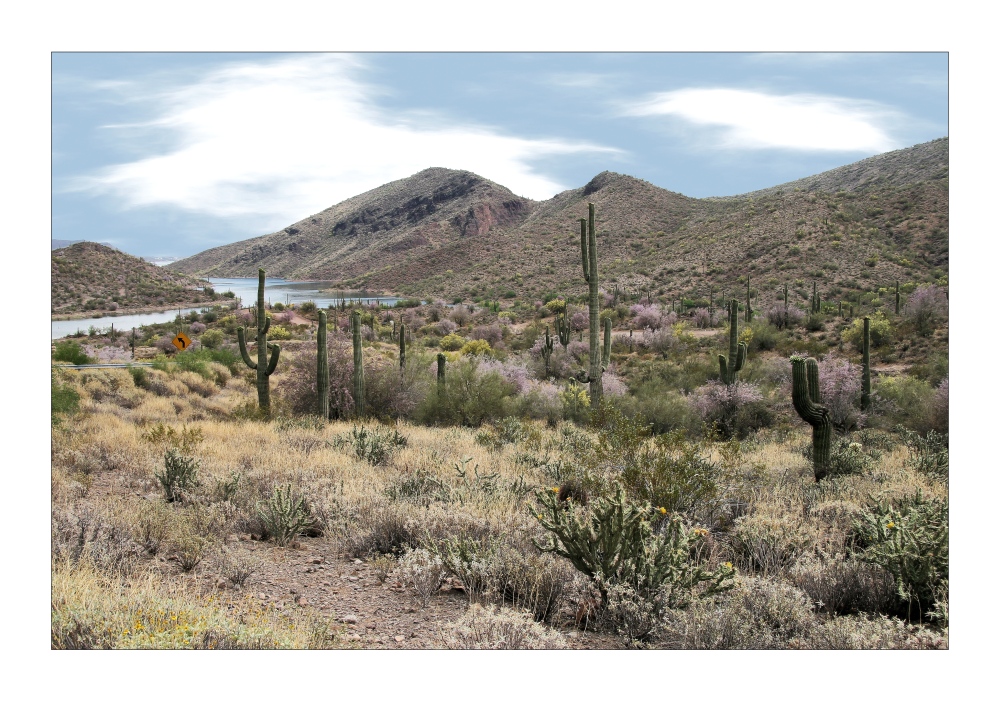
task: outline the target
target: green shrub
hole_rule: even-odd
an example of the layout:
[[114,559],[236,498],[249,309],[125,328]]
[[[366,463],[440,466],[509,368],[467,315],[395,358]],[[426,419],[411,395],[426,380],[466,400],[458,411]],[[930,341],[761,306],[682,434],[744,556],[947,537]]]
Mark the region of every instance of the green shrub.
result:
[[[881,310],[870,316],[869,332],[871,348],[877,348],[889,345],[892,341],[893,335],[892,321]],[[854,319],[850,327],[841,333],[843,340],[853,346],[858,353],[862,352],[863,348],[864,324],[862,316]]]
[[880,566],[892,575],[896,583],[898,597],[909,607],[916,605],[918,618],[930,611],[946,589],[949,574],[948,505],[946,500],[932,499],[927,501],[918,490],[915,495],[901,499],[896,504],[871,497],[868,509],[852,525],[853,544],[860,560]]
[[883,415],[884,425],[891,427],[899,426],[923,434],[932,426],[934,390],[927,382],[910,376],[881,377],[873,389],[878,399],[876,406]]
[[75,389],[62,383],[57,376],[57,372],[52,370],[51,404],[52,424],[59,424],[59,419],[55,414],[73,414],[78,410],[80,395]]
[[918,471],[936,478],[947,480],[949,472],[949,460],[948,437],[931,429],[924,438],[918,433],[911,431],[902,428],[903,440],[910,452],[907,464]]
[[374,466],[384,465],[388,463],[394,454],[407,445],[407,439],[395,429],[391,429],[381,426],[370,429],[363,426],[353,426],[348,440],[345,435],[334,442],[338,445],[350,444],[357,458],[365,461]]
[[685,511],[716,497],[719,492],[717,481],[720,471],[719,466],[706,457],[697,443],[685,439],[685,433],[681,431],[660,435],[650,444],[644,445],[635,463],[625,466],[621,474],[621,480],[631,498],[648,502],[669,512]]
[[501,419],[511,414],[511,399],[516,391],[514,386],[495,372],[478,374],[476,360],[469,360],[448,364],[444,391],[440,392],[435,389],[428,393],[415,412],[419,421],[428,424],[444,424],[478,427],[488,421]]
[[53,360],[61,362],[67,362],[76,365],[83,365],[95,362],[86,353],[80,344],[71,340],[60,341],[55,343],[56,349],[53,355]]
[[441,339],[439,345],[442,350],[449,351],[456,351],[461,349],[466,344],[466,340],[462,337],[453,333],[445,336]]
[[220,348],[225,338],[224,333],[218,329],[209,329],[203,333],[200,340],[203,347],[209,349],[215,349]]

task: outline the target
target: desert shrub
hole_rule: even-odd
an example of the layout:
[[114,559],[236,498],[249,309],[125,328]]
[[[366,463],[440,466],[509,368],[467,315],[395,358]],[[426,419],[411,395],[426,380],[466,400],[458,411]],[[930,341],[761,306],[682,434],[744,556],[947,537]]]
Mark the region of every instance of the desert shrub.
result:
[[713,308],[711,315],[709,309],[704,307],[699,307],[692,312],[691,321],[696,327],[701,329],[712,328],[718,325],[720,318],[718,310]]
[[306,301],[298,304],[298,311],[303,315],[307,315],[311,314],[315,312],[317,308],[315,302],[311,301]]
[[444,392],[430,391],[415,411],[418,420],[430,424],[447,424],[477,427],[487,421],[502,418],[509,415],[511,406],[509,400],[515,393],[515,387],[496,372],[478,373],[476,360],[471,358],[462,362],[450,363],[447,368]]
[[907,465],[920,472],[936,478],[947,480],[949,472],[949,448],[947,435],[942,435],[931,429],[925,437],[913,431],[909,431],[904,428],[901,432],[905,444],[909,450]]
[[438,591],[446,575],[446,569],[440,557],[423,548],[417,548],[408,551],[399,561],[396,572],[403,582],[412,586],[423,607],[426,607],[434,593]]
[[202,334],[207,328],[205,324],[200,322],[193,322],[189,327],[190,332],[193,334]]
[[[891,320],[880,310],[869,316],[870,321],[869,326],[870,344],[871,348],[878,348],[889,345],[893,339],[893,329]],[[854,320],[849,328],[842,332],[842,339],[853,346],[857,352],[862,352],[863,348],[864,325],[862,317]]]
[[436,333],[442,336],[452,335],[459,327],[455,322],[448,319],[439,320],[434,327]]
[[542,511],[531,510],[542,527],[551,534],[545,543],[534,542],[541,552],[551,552],[567,559],[578,570],[590,578],[601,594],[602,602],[607,605],[610,585],[627,584],[647,601],[654,601],[659,609],[684,607],[696,596],[706,596],[727,589],[734,574],[733,567],[721,565],[711,573],[690,556],[696,544],[707,532],[700,529],[688,530],[678,517],[666,517],[655,535],[650,520],[666,510],[657,511],[647,504],[636,505],[626,501],[624,491],[619,487],[612,498],[598,498],[592,506],[584,507],[568,502],[561,502],[553,491],[535,493]]
[[[312,414],[317,412],[318,394],[316,383],[317,354],[315,347],[307,347],[291,356],[287,362],[282,360],[283,366],[280,379],[275,388],[275,394],[296,414]],[[327,341],[328,349],[330,395],[329,415],[331,419],[342,419],[351,415],[354,409],[352,393],[353,383],[353,351],[351,345],[346,339],[330,334]]]
[[453,575],[460,581],[471,603],[483,602],[496,589],[494,581],[494,561],[501,544],[499,540],[490,538],[485,541],[467,536],[452,536],[442,541],[429,544],[428,549],[444,566],[446,573]]
[[179,501],[188,491],[200,484],[197,475],[200,462],[196,457],[184,457],[176,448],[172,447],[166,450],[164,458],[165,467],[163,473],[154,473],[164,490],[166,501],[171,502]]
[[910,376],[890,376],[881,378],[872,390],[877,397],[876,408],[883,416],[884,424],[891,427],[899,426],[924,434],[931,428],[935,390],[926,382]]
[[738,519],[728,538],[728,545],[735,563],[743,570],[759,573],[763,576],[772,576],[785,571],[800,556],[811,549],[812,543],[811,534],[805,530],[803,522],[796,516],[786,515],[779,518],[760,513],[753,513]]
[[411,357],[411,361],[401,372],[397,360],[375,356],[365,360],[365,385],[364,389],[366,413],[382,421],[398,419],[411,415],[421,398],[424,389],[420,384],[427,384],[422,375],[423,357]]
[[312,525],[312,520],[309,515],[302,496],[293,494],[290,483],[283,489],[277,486],[268,501],[258,504],[258,513],[262,520],[266,536],[278,545],[283,547],[293,540],[297,535]]
[[930,611],[941,594],[941,585],[946,588],[949,571],[948,522],[948,502],[941,499],[925,499],[919,491],[912,496],[905,497],[895,502],[871,498],[868,507],[853,524],[854,547],[860,560],[880,566],[893,576],[899,599],[909,608],[916,605],[918,618]]
[[827,357],[818,362],[820,389],[820,403],[828,409],[833,426],[839,432],[844,433],[852,430],[864,424],[865,416],[857,407],[860,401],[862,385],[861,368],[850,363],[846,360]]
[[[878,450],[866,449],[861,443],[845,438],[838,438],[831,447],[830,455],[829,474],[834,475],[864,475],[871,474],[872,469],[881,458],[881,454]],[[812,460],[812,448],[811,443],[804,453],[806,458],[810,461]]]
[[948,317],[948,300],[944,291],[940,288],[933,285],[921,285],[910,295],[902,309],[903,316],[913,324],[919,334],[925,336],[930,335],[938,325]]
[[495,348],[500,345],[503,339],[503,332],[499,325],[495,323],[487,326],[479,326],[473,329],[470,335],[473,340],[485,340],[490,347]]
[[466,344],[466,340],[462,337],[454,333],[450,333],[442,338],[439,345],[444,351],[456,351],[461,349]]
[[531,613],[503,608],[484,608],[478,605],[472,605],[461,619],[448,625],[442,632],[443,642],[448,649],[509,650],[561,649],[566,647],[564,640],[558,632],[546,628],[532,619]]
[[171,355],[176,354],[177,350],[176,346],[173,343],[174,334],[168,334],[160,337],[154,344],[154,345],[161,353]]
[[876,613],[891,610],[895,600],[895,588],[892,577],[880,567],[840,553],[829,555],[821,551],[817,553],[808,553],[799,558],[788,572],[790,582],[807,594],[822,612],[841,615],[862,612]]
[[649,425],[653,433],[657,434],[684,429],[690,433],[696,433],[701,424],[700,416],[693,410],[691,404],[681,392],[669,386],[665,380],[655,376],[649,380],[636,383],[633,394],[609,400],[611,404],[620,408],[623,413],[634,418],[642,417],[642,421]]
[[82,507],[71,511],[53,511],[51,523],[51,552],[53,560],[73,565],[89,564],[101,572],[117,576],[131,574],[138,564],[142,549],[132,538],[128,528],[87,507]]
[[793,305],[789,305],[787,309],[787,325],[786,322],[786,309],[783,303],[771,306],[766,312],[766,317],[769,323],[779,330],[794,327],[802,324],[806,314],[799,308]]
[[776,347],[781,336],[773,326],[755,319],[751,322],[752,336],[750,341],[748,350],[753,351],[761,351],[772,350]]
[[469,340],[460,349],[460,353],[463,355],[484,356],[488,356],[492,355],[492,350],[489,343],[484,340]]
[[364,426],[354,425],[351,430],[350,438],[348,442],[357,458],[363,460],[374,466],[384,465],[388,463],[394,454],[407,445],[407,439],[395,429],[378,426],[369,429]]
[[630,310],[633,315],[633,328],[640,329],[651,329],[655,330],[661,328],[664,324],[664,315],[659,305],[654,304],[650,305],[637,304],[632,306]]
[[76,365],[84,365],[93,362],[80,344],[72,340],[65,340],[54,343],[56,348],[52,359],[59,362],[67,362]]
[[806,317],[804,326],[808,332],[815,332],[822,331],[825,327],[825,316],[821,313],[811,313]]
[[947,630],[942,634],[924,627],[911,625],[901,619],[884,616],[859,615],[847,617],[835,617],[812,630],[807,640],[802,643],[801,648],[824,650],[948,650]]
[[573,569],[564,559],[537,553],[527,554],[509,545],[503,545],[494,553],[492,574],[495,597],[531,612],[537,622],[548,622],[558,609],[567,587],[573,578]]
[[763,401],[763,397],[757,385],[738,381],[730,385],[714,380],[710,380],[691,395],[692,406],[699,413],[706,425],[713,427],[724,438],[738,437],[742,439],[759,429],[768,427],[773,424],[773,415]]
[[669,512],[686,511],[703,502],[713,499],[719,492],[717,481],[720,471],[718,465],[706,457],[697,443],[686,440],[684,431],[658,435],[654,440],[643,445],[635,462],[624,466],[620,478],[631,498],[648,502]]
[[670,611],[664,635],[671,646],[686,649],[780,649],[799,646],[798,641],[808,636],[818,622],[812,612],[811,602],[804,592],[780,580],[750,577],[739,579],[729,595],[713,601],[700,601],[683,611]]
[[937,387],[931,400],[930,415],[930,423],[931,429],[939,433],[947,434],[949,429],[949,381],[946,376]]
[[78,410],[80,398],[79,393],[71,386],[62,382],[60,377],[54,368],[51,377],[51,406],[52,424],[60,423],[57,414],[73,414]]

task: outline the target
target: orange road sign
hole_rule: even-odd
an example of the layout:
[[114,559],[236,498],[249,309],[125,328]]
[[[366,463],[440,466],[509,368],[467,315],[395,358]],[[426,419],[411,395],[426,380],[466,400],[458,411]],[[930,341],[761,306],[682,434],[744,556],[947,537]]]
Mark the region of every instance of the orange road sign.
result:
[[189,347],[191,343],[189,337],[182,332],[178,332],[177,336],[172,340],[172,344],[177,348],[182,351]]

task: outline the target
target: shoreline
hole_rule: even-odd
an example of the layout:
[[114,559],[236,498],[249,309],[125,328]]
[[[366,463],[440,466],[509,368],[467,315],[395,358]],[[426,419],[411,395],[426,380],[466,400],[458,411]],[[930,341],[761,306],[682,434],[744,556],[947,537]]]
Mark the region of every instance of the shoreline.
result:
[[114,311],[106,310],[99,314],[79,312],[67,313],[51,313],[51,321],[92,320],[140,314],[146,314],[164,312],[183,308],[206,307],[222,305],[229,301],[236,301],[227,299],[226,302],[221,302],[217,300],[208,300],[202,303],[198,302],[147,307],[125,308],[120,308]]

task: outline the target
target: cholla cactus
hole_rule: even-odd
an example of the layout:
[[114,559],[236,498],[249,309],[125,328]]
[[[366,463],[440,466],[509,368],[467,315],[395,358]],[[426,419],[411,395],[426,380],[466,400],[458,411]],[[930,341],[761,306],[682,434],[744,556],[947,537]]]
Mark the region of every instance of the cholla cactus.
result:
[[[269,382],[269,377],[275,370],[280,352],[279,344],[267,343],[267,334],[272,320],[266,315],[264,300],[265,274],[264,268],[260,268],[256,311],[257,321],[257,354],[258,358],[256,362],[251,359],[248,351],[244,328],[238,327],[237,333],[240,352],[244,363],[251,369],[256,371],[259,406],[262,412],[266,415],[270,415]],[[266,354],[269,348],[273,352],[269,362]]]

